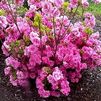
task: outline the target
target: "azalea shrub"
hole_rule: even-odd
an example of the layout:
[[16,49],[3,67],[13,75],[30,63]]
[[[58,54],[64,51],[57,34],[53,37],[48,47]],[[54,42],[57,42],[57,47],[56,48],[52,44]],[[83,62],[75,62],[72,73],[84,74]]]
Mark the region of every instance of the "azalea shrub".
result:
[[[6,65],[5,70],[4,68],[5,75],[9,77],[10,83],[14,86],[18,86],[26,88],[31,86],[30,80],[34,82],[38,91],[38,94],[42,97],[46,98],[50,96],[54,96],[58,97],[62,95],[68,96],[71,90],[72,89],[70,85],[74,83],[78,83],[82,76],[82,72],[87,69],[92,69],[97,67],[101,65],[101,45],[100,36],[99,32],[95,32],[94,29],[96,23],[94,15],[83,10],[89,6],[89,2],[86,0],[71,0],[67,2],[63,0],[29,0],[26,2],[28,6],[24,6],[25,1],[23,0],[15,0],[9,3],[8,0],[1,0],[0,5],[0,9],[1,13],[0,18],[0,36],[3,36],[5,40],[4,41],[2,46],[2,50],[6,57],[5,61]],[[77,15],[78,8],[82,8],[82,14],[77,21],[72,21]],[[19,10],[22,6],[26,10],[24,10],[23,14],[19,14]],[[96,4],[101,2],[101,0],[93,0]]]

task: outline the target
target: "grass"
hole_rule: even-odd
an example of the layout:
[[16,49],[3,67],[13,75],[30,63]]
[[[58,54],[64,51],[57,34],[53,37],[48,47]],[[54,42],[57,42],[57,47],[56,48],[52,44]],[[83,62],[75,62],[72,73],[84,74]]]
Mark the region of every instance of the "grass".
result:
[[[101,3],[99,4],[90,3],[89,7],[85,9],[85,12],[90,12],[96,16],[101,16]],[[82,8],[80,6],[77,12],[78,15],[82,15]]]
[[96,15],[101,15],[101,3],[99,4],[90,3],[90,5],[87,9],[86,11],[93,13],[96,17]]

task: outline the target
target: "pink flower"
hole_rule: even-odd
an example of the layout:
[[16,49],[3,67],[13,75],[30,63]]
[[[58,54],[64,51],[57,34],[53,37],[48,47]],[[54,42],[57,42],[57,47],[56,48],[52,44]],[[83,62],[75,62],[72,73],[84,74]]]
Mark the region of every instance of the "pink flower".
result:
[[29,83],[27,79],[21,79],[19,80],[18,78],[18,85],[24,87],[28,87],[29,85]]
[[61,90],[60,90],[63,94],[67,96],[68,95],[70,91],[69,82],[67,80],[63,79],[60,84],[61,86]]
[[93,0],[96,4],[101,3],[101,0]]
[[94,52],[94,50],[90,47],[86,47],[85,45],[82,49],[83,53],[82,52],[82,57],[83,59],[87,59],[91,57]]
[[34,5],[33,4],[39,8],[40,8],[41,5],[40,0],[28,0],[28,4],[30,5]]
[[[101,43],[100,36],[99,32],[93,32],[95,24],[95,16],[90,13],[86,13],[84,14],[84,18],[85,18],[83,22],[80,21],[82,19],[78,19],[79,21],[74,21],[72,17],[76,15],[75,14],[71,14],[76,11],[78,6],[81,7],[85,8],[89,6],[88,0],[70,0],[68,6],[68,2],[65,2],[65,0],[27,0],[28,2],[28,7],[27,12],[25,12],[22,17],[18,12],[16,8],[18,6],[22,6],[24,0],[14,0],[14,4],[10,3],[11,9],[9,9],[9,5],[5,1],[7,0],[1,0],[0,4],[1,14],[3,9],[6,13],[5,16],[0,16],[0,38],[4,38],[2,48],[3,53],[7,56],[5,60],[6,62],[6,68],[4,69],[5,75],[7,75],[10,79],[10,83],[15,86],[27,87],[31,85],[32,85],[30,81],[35,79],[36,87],[40,96],[46,98],[50,96],[54,96],[58,97],[62,94],[66,95],[67,97],[70,92],[71,88],[70,87],[71,83],[78,83],[82,75],[83,70],[87,69],[88,68],[93,68],[101,65]],[[41,17],[41,20],[39,26],[34,26],[33,23],[37,24],[39,19],[38,20],[38,16],[34,16],[38,13]],[[95,0],[95,3],[99,3],[101,1],[99,0]]]
[[61,7],[64,1],[65,0],[54,0],[54,2],[57,7]]
[[39,88],[38,92],[42,98],[43,97],[46,98],[50,96],[50,91],[47,91],[43,89],[40,90]]
[[85,13],[84,16],[85,16],[85,20],[84,21],[86,26],[93,28],[95,25],[95,17],[90,13]]
[[54,91],[52,91],[50,92],[51,96],[60,97],[60,92]]
[[100,37],[100,33],[98,32],[94,33],[89,37],[95,39],[99,39]]
[[4,61],[6,61],[6,65],[8,66],[12,66],[14,69],[18,69],[16,68],[20,67],[20,62],[18,62],[18,60],[10,56],[11,57],[9,57]]
[[49,57],[53,56],[53,52],[51,47],[48,45],[46,45],[46,50],[43,52],[45,53],[47,57]]
[[70,3],[68,9],[70,10],[77,7],[78,3],[78,0],[70,0]]
[[25,0],[14,0],[17,5],[22,5],[24,1]]
[[17,79],[15,79],[11,74],[10,77],[10,84],[11,82],[13,86],[18,86],[18,82]]
[[5,75],[9,75],[11,71],[11,67],[6,67],[4,70]]
[[51,83],[52,85],[56,84],[56,81],[54,79],[52,75],[49,75],[47,78],[50,84]]
[[38,34],[34,32],[31,32],[30,35],[30,39],[33,44],[37,46],[41,45],[40,44],[40,39]]
[[85,8],[89,6],[88,0],[82,0],[82,4],[84,8]]
[[45,13],[50,13],[52,9],[52,4],[50,2],[46,1],[44,2],[42,2],[42,11]]
[[70,4],[71,3],[74,5],[78,3],[78,0],[70,0]]
[[60,71],[58,67],[55,67],[55,69],[52,74],[53,77],[55,81],[57,81],[64,78],[63,77],[62,71]]
[[35,15],[36,7],[35,5],[31,5],[29,9],[26,13],[25,16],[32,19]]
[[39,89],[43,89],[44,88],[44,84],[42,82],[41,78],[37,77],[36,82],[36,87]]
[[44,63],[49,65],[52,66],[54,65],[54,61],[50,60],[49,57],[45,56],[41,58],[43,59],[42,60]]
[[46,36],[42,36],[41,41],[42,39],[42,44],[45,45],[48,39],[49,38],[45,35]]
[[26,47],[24,51],[24,55],[29,56],[33,53],[33,54],[38,53],[38,49],[35,45],[31,45],[27,47]]
[[4,28],[6,28],[7,24],[8,24],[7,20],[5,16],[0,16],[0,26]]
[[30,78],[34,79],[36,76],[37,75],[33,72],[31,73],[29,73]]
[[5,41],[2,46],[3,55],[4,53],[7,57],[9,54],[10,47],[7,41]]
[[51,17],[57,16],[56,17],[60,15],[60,14],[59,10],[55,7],[54,7],[51,12]]
[[67,48],[62,46],[63,47],[58,48],[57,54],[58,58],[60,61],[63,60],[64,56],[65,57],[67,50]]
[[28,73],[26,72],[21,71],[17,71],[16,76],[17,74],[17,79],[21,79],[19,80],[24,79],[28,78]]

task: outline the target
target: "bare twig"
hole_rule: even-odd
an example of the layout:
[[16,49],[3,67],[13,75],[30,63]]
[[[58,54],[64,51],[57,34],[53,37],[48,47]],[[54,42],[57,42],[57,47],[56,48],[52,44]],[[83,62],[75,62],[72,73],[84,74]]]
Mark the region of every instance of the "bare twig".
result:
[[56,28],[54,16],[53,19],[53,32],[55,39],[55,48],[54,53],[54,57],[55,61],[54,59],[56,65],[56,58],[57,46],[58,46],[57,42],[56,31],[55,26]]
[[43,52],[42,47],[42,38],[41,29],[41,25],[40,18],[38,18],[38,22],[39,32],[40,39],[40,43],[41,55],[41,68],[43,63],[42,56]]
[[8,0],[7,1],[9,8],[7,9],[10,9],[10,13],[12,17],[17,28],[20,34],[21,34],[20,30],[17,23],[16,19],[13,14],[13,12],[11,6],[8,1]]
[[65,37],[66,33],[66,31],[68,31],[69,28],[71,24],[71,22],[74,18],[77,11],[79,7],[79,4],[76,9],[72,18],[71,18],[69,23],[68,26],[65,26],[67,29],[61,38],[60,40],[61,40]]

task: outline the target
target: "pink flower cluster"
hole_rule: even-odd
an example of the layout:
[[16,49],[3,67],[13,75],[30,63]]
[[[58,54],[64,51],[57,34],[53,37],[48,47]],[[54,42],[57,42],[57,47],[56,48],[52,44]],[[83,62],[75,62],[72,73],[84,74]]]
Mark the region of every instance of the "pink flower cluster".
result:
[[3,39],[5,37],[4,33],[4,29],[5,29],[8,23],[7,22],[6,17],[2,16],[0,16],[0,39]]
[[94,1],[96,4],[101,3],[101,0],[94,0]]
[[[15,86],[19,86],[26,87],[30,86],[30,80],[35,81],[38,92],[41,97],[57,96],[58,97],[63,94],[67,96],[69,93],[71,89],[70,87],[71,83],[75,83],[79,82],[79,81],[82,76],[81,74],[85,69],[90,68],[94,68],[101,65],[101,44],[99,32],[94,32],[93,27],[94,29],[95,23],[95,17],[90,13],[85,13],[84,16],[84,22],[80,21],[80,20],[74,23],[71,22],[71,20],[64,11],[68,12],[69,14],[69,10],[79,6],[87,7],[89,5],[87,0],[82,0],[82,3],[78,0],[70,0],[70,2],[64,2],[64,0],[28,0],[29,8],[24,16],[25,17],[18,16],[20,15],[13,16],[16,12],[14,4],[11,13],[10,12],[11,9],[6,8],[4,8],[8,6],[3,7],[3,8],[6,12],[5,18],[4,16],[0,16],[0,20],[1,30],[5,35],[5,40],[3,43],[2,48],[3,52],[6,56],[7,57],[5,61],[6,63],[6,68],[4,69],[5,75],[9,77],[10,79],[10,83]],[[19,4],[21,0],[16,0],[16,3]],[[1,2],[0,7],[2,6]],[[7,7],[11,7],[10,5]]]
[[[68,95],[70,91],[69,83],[65,77],[64,76],[61,70],[60,71],[58,67],[55,67],[53,71],[49,68],[47,67],[43,67],[43,70],[39,72],[39,74],[36,80],[36,86],[38,89],[38,93],[39,93],[41,97],[49,97],[50,95],[53,96],[58,96],[56,97],[60,96],[61,93],[65,95]],[[52,74],[48,73],[48,68],[50,71],[51,73],[52,71]],[[44,85],[44,82],[50,83],[48,85],[45,83]],[[46,90],[45,88],[46,86]],[[50,89],[52,90],[49,90]]]

